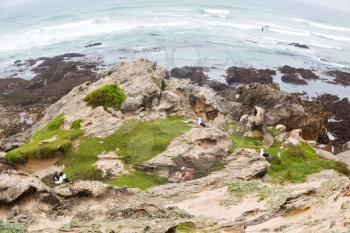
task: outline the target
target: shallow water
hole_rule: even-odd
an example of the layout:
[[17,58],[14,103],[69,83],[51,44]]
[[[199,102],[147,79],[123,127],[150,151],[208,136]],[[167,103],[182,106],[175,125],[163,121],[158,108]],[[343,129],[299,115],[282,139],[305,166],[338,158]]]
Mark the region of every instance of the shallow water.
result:
[[[321,72],[330,68],[350,70],[350,13],[311,6],[298,4],[294,1],[267,0],[263,1],[251,0],[220,1],[220,3],[208,0],[201,1],[141,0],[134,1],[116,0],[109,1],[87,0],[52,0],[48,1],[36,0],[28,3],[9,7],[0,7],[0,77],[6,77],[14,72],[12,68],[14,61],[45,56],[52,56],[68,52],[80,52],[93,57],[102,57],[107,65],[126,60],[132,60],[143,57],[152,59],[169,69],[176,66],[188,65],[217,67],[210,77],[216,79],[223,80],[222,73],[230,65],[264,68],[274,68],[287,64],[298,67],[312,68]],[[306,87],[297,87],[285,84],[280,85],[288,91],[307,91],[310,95],[329,91],[339,94],[343,97],[350,97],[350,89],[320,82],[315,82]],[[311,49],[304,49],[289,45],[291,43],[306,44]],[[101,46],[85,48],[86,45],[101,42]],[[34,74],[26,72],[24,77],[29,79]],[[268,26],[262,33],[261,27]]]

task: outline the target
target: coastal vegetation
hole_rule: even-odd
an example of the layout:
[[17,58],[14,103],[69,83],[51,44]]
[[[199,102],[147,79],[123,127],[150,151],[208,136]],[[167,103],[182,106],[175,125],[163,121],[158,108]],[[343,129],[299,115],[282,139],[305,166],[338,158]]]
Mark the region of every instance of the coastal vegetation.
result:
[[[263,147],[262,138],[256,137],[246,137],[235,132],[231,134],[231,139],[233,143],[233,147],[231,150],[238,148],[246,148],[255,149],[259,152],[262,148],[273,156],[269,160],[270,166],[267,174],[271,179],[272,182],[282,183],[287,182],[304,182],[307,176],[325,169],[333,169],[346,175],[350,175],[350,173],[345,164],[336,161],[323,159],[319,157],[311,146],[305,143],[301,143],[300,145],[288,145],[284,146],[281,142],[277,141],[270,147]],[[272,131],[277,131],[269,129]]]
[[23,225],[16,223],[11,223],[0,220],[0,232],[9,233],[25,233],[26,231],[25,227]]
[[115,110],[119,110],[122,104],[125,100],[126,96],[123,91],[118,85],[114,84],[107,84],[91,92],[86,96],[84,100],[91,106],[94,107],[103,106],[104,108],[105,109],[112,108]]
[[64,120],[64,115],[59,115],[53,119],[45,126],[41,129],[36,132],[29,141],[29,142],[19,147],[8,152],[5,157],[6,160],[16,163],[23,163],[29,159],[47,159],[59,154],[64,154],[68,153],[71,147],[71,142],[82,134],[82,130],[75,128],[68,129],[63,129],[62,127]]

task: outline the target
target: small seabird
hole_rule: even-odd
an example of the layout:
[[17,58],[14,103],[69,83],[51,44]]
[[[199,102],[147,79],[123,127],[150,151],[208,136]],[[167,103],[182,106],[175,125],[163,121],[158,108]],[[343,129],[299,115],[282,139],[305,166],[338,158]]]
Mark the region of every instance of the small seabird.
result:
[[202,118],[198,118],[198,125],[199,125],[203,127],[208,127],[205,123]]
[[264,29],[271,27],[269,26],[265,26],[261,28],[261,31],[264,32]]
[[53,180],[55,184],[62,184],[63,182],[67,183],[71,182],[70,181],[63,172],[55,172],[53,176]]
[[272,156],[268,153],[264,152],[264,149],[261,149],[260,152],[260,157],[265,158],[266,159],[271,157]]

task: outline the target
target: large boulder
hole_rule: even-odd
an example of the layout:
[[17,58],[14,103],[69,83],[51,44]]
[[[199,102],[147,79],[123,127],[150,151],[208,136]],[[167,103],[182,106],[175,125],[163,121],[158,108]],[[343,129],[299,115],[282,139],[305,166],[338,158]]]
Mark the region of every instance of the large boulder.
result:
[[0,205],[5,204],[10,204],[15,201],[19,199],[27,194],[44,192],[48,192],[49,188],[38,178],[29,174],[12,170],[8,170],[0,173]]
[[110,152],[106,154],[102,154],[98,155],[98,159],[95,165],[97,169],[101,171],[103,177],[115,177],[125,172],[125,170],[124,163],[120,160],[118,159],[116,154],[114,152]]
[[179,182],[196,178],[208,175],[212,171],[216,170],[221,167],[226,156],[228,155],[231,144],[228,134],[216,128],[194,128],[172,141],[167,150],[139,166],[141,169],[158,173],[160,176],[165,177],[175,182]]
[[195,85],[188,79],[181,79],[171,78],[168,82],[167,86],[162,94],[159,106],[159,111],[164,111],[168,113],[175,113],[179,115],[185,115],[189,117],[204,116],[207,120],[211,120],[215,119],[220,111],[220,108],[218,102],[219,96],[217,96],[214,90],[210,88],[206,87],[202,87]]
[[243,115],[240,120],[239,123],[239,131],[246,136],[255,137],[259,137],[263,136],[264,127],[265,121],[265,111],[264,109],[257,106],[255,106],[253,111],[252,114],[248,115]]
[[263,85],[254,83],[237,88],[236,92],[239,96],[239,100],[243,106],[243,112],[247,113],[251,112],[254,106],[258,106],[266,110],[265,119],[266,126],[274,126],[278,124],[282,124],[286,126],[287,130],[302,129],[302,135],[304,139],[311,140],[316,140],[325,123],[330,116],[329,112],[323,111],[320,105],[302,100],[297,96],[280,90],[278,87],[270,85]]

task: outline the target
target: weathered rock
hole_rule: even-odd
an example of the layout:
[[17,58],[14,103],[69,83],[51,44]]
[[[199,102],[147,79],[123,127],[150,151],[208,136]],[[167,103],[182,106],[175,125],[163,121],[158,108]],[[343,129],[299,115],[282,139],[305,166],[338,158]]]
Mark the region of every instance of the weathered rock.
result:
[[287,145],[291,144],[294,145],[298,145],[303,142],[304,142],[303,138],[301,136],[302,130],[300,129],[296,129],[289,132],[282,133],[276,137],[277,140],[282,142],[284,144],[282,145]]
[[265,131],[263,137],[263,145],[267,147],[268,147],[272,146],[275,140],[271,132],[267,131]]
[[282,125],[283,124],[278,124],[277,126],[276,124],[276,129],[281,133],[285,132],[286,130],[286,126]]
[[282,79],[283,82],[290,83],[298,85],[305,85],[309,84],[304,80],[299,78],[300,77],[296,74],[286,74],[288,75],[283,75],[281,79]]
[[211,120],[215,119],[220,111],[220,108],[218,102],[219,97],[211,88],[205,87],[200,87],[192,84],[189,79],[179,79],[171,78],[169,81],[167,86],[162,94],[162,97],[158,108],[160,111],[164,111],[168,113],[175,113],[178,115],[184,115],[190,117],[202,116],[204,115],[207,120]]
[[265,70],[261,69],[247,68],[243,68],[232,66],[226,71],[227,75],[226,80],[229,85],[236,83],[246,83],[244,84],[252,83],[271,84],[273,80],[272,75],[275,75],[276,73],[274,70],[266,69]]
[[345,143],[344,147],[345,147],[346,150],[350,150],[350,141],[347,141],[349,142]]
[[11,170],[9,171],[5,171],[0,174],[0,205],[5,204],[10,204],[15,201],[28,194],[44,192],[48,192],[49,188],[41,182],[41,180],[33,176],[26,173]]
[[136,112],[138,110],[142,109],[143,105],[143,96],[139,96],[135,97],[128,97],[125,101],[121,106],[121,108],[120,108],[122,112]]
[[303,101],[297,96],[281,91],[276,87],[270,85],[250,84],[237,88],[238,93],[244,109],[244,113],[249,113],[256,106],[266,109],[265,120],[265,124],[268,126],[273,126],[279,124],[284,124],[288,130],[298,129],[298,128],[302,129],[302,135],[304,139],[316,140],[319,134],[322,129],[324,124],[330,115],[322,110],[321,106],[313,103]]
[[164,177],[166,177],[175,182],[179,182],[208,175],[212,171],[216,170],[222,166],[224,159],[229,153],[231,142],[227,134],[217,128],[194,128],[172,141],[166,151],[139,166],[143,170],[155,172]]
[[254,109],[253,113],[250,115],[243,115],[240,120],[239,123],[239,132],[243,133],[245,136],[254,137],[259,137],[263,136],[264,125],[265,121],[265,110],[262,108],[255,106]]
[[103,177],[115,177],[125,172],[124,163],[120,160],[118,159],[116,154],[114,152],[110,152],[110,153],[98,155],[98,159],[95,165],[97,169],[101,171]]

